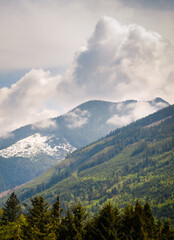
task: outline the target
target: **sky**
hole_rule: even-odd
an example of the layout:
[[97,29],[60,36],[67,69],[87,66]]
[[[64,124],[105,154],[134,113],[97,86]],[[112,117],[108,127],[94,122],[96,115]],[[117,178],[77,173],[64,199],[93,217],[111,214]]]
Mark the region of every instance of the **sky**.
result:
[[85,101],[95,99],[117,102],[129,99],[144,101],[150,100],[156,97],[161,97],[173,105],[174,101],[174,0],[168,0],[70,0],[0,0],[0,28],[1,32],[0,45],[0,136],[21,126],[65,113]]

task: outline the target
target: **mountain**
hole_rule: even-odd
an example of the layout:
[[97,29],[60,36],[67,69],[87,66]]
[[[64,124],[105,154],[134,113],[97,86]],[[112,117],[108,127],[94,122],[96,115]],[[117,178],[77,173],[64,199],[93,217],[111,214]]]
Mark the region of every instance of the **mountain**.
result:
[[174,221],[174,201],[173,203],[174,190],[174,104],[157,112],[112,132],[105,137],[83,148],[77,150],[67,156],[66,159],[60,162],[49,170],[16,192],[21,201],[25,201],[37,194],[41,194],[51,203],[55,201],[57,194],[59,194],[63,205],[65,207],[74,203],[80,201],[90,209],[95,212],[100,206],[108,200],[116,204],[122,208],[128,203],[134,203],[137,198],[144,204],[147,200],[152,205],[154,215],[162,218],[169,217]]
[[10,133],[9,137],[5,139],[1,137],[0,142],[0,192],[4,191],[24,183],[38,176],[62,159],[64,159],[67,154],[96,140],[107,134],[113,130],[129,123],[141,117],[165,107],[169,105],[167,102],[160,98],[157,98],[148,102],[140,102],[133,100],[115,103],[102,101],[93,101],[85,102],[66,114],[52,119],[46,119],[46,120],[22,127]]

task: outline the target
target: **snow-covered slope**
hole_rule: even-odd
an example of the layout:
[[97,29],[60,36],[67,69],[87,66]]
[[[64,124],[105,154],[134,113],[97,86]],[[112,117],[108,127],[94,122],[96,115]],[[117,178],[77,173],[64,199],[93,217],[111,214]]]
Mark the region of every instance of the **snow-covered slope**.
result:
[[65,157],[66,154],[75,150],[76,148],[72,146],[64,139],[64,142],[60,142],[58,138],[55,140],[59,141],[59,145],[55,145],[54,147],[51,147],[50,143],[52,143],[54,138],[54,135],[50,136],[42,136],[38,133],[37,133],[18,141],[5,149],[0,150],[0,154],[3,158],[7,158],[18,157],[28,158],[31,160],[39,160],[36,158],[38,154],[46,154],[53,157],[53,156],[59,160],[61,160],[63,156],[62,155]]

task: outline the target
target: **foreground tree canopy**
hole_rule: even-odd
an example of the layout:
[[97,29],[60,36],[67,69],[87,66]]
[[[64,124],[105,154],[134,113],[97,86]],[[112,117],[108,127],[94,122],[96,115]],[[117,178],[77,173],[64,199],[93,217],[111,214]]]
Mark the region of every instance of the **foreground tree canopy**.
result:
[[70,207],[64,212],[60,205],[59,195],[56,201],[51,208],[42,196],[32,198],[30,206],[25,204],[25,213],[22,213],[19,200],[13,192],[8,199],[4,207],[0,212],[0,239],[23,240],[38,240],[42,239],[47,240],[120,240],[174,240],[174,230],[172,227],[169,219],[163,222],[159,219],[157,222],[153,216],[150,205],[147,202],[144,206],[137,200],[135,206],[131,205],[127,205],[123,211],[121,212],[119,208],[108,202],[100,209],[98,213],[92,216],[87,212],[85,208],[81,203],[77,203],[73,206]]

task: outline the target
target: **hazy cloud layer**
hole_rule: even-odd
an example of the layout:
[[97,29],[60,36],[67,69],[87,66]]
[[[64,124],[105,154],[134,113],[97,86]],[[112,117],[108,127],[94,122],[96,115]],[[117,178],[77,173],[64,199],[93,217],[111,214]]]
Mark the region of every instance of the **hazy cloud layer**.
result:
[[81,111],[81,110],[77,108],[77,109],[74,110],[70,112],[65,115],[65,120],[67,123],[67,127],[71,129],[78,128],[82,126],[88,122],[88,119],[90,115],[90,113],[86,110]]
[[0,71],[6,71],[12,69],[18,69],[45,68],[61,66],[68,66],[71,62],[74,53],[80,46],[84,44],[92,31],[97,20],[104,15],[112,16],[125,23],[137,23],[145,27],[159,32],[166,38],[174,42],[174,34],[173,27],[174,15],[173,0],[105,0],[70,0],[63,1],[61,0],[17,0],[13,1],[5,0],[0,0],[0,27],[1,31],[0,46]]
[[117,108],[118,113],[114,115],[109,119],[107,121],[108,124],[111,124],[116,126],[117,127],[121,127],[126,125],[132,122],[144,117],[157,111],[159,108],[168,106],[164,103],[158,103],[154,106],[147,102],[135,102],[126,106],[124,113],[123,114],[122,107],[123,107],[122,104],[118,104],[116,108]]
[[56,128],[57,126],[56,121],[52,119],[44,119],[44,120],[37,122],[33,124],[32,125],[32,129],[43,129],[52,128]]
[[3,139],[13,138],[14,136],[15,135],[11,132],[5,131],[6,132],[2,131],[0,133],[0,137]]
[[59,66],[66,66],[70,63],[74,53],[80,46],[80,45],[85,43],[87,37],[91,31],[94,23],[92,19],[90,20],[88,11],[82,5],[84,4],[79,1],[41,0],[43,1],[24,0],[18,0],[14,1],[0,1],[0,27],[1,31],[0,46],[0,70],[5,71],[10,69],[33,68],[45,68]]
[[174,4],[173,0],[122,0],[123,3],[136,8],[148,8],[156,10],[158,9],[162,11],[169,10],[173,9],[174,11]]
[[5,132],[12,130],[21,126],[27,124],[46,118],[53,117],[58,115],[58,111],[50,109],[47,105],[52,100],[56,98],[57,92],[55,91],[55,87],[61,80],[60,76],[52,77],[49,72],[46,72],[42,70],[37,70],[33,69],[22,78],[15,84],[12,85],[11,88],[4,88],[0,89],[0,127],[1,125],[0,135]]

